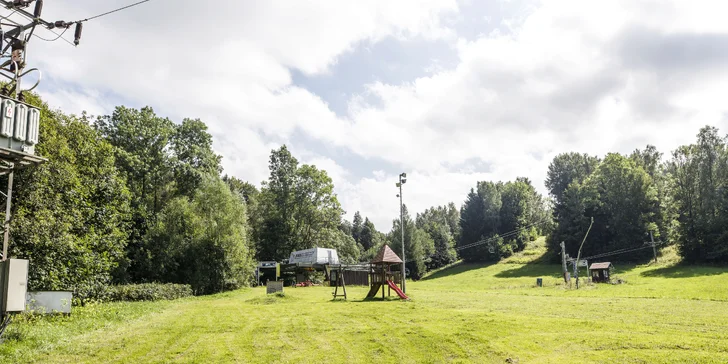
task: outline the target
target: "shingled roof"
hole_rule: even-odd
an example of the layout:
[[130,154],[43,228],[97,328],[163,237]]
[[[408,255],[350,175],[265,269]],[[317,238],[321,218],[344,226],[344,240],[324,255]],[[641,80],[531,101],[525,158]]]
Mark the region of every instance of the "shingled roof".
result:
[[375,257],[371,262],[372,264],[379,263],[402,263],[402,261],[392,250],[388,245],[384,245]]
[[589,269],[592,270],[604,269],[608,269],[613,265],[609,262],[601,262],[599,263],[593,263],[590,267]]

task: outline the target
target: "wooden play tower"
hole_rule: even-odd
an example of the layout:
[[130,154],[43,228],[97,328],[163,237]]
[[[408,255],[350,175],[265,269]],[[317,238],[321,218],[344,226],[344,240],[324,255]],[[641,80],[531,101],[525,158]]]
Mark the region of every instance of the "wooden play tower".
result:
[[377,294],[380,288],[382,292],[382,299],[385,299],[385,285],[387,288],[387,295],[391,295],[391,290],[394,290],[399,297],[403,299],[409,299],[395,283],[395,280],[401,282],[401,276],[400,272],[391,272],[391,266],[395,264],[401,264],[402,260],[394,253],[388,245],[384,245],[380,250],[376,256],[370,263],[370,278],[371,288],[366,298],[374,298]]

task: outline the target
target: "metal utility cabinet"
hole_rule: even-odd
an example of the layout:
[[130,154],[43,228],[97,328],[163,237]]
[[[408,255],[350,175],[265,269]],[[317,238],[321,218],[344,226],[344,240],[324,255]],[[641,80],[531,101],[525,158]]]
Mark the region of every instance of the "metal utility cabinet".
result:
[[25,310],[28,276],[28,271],[29,261],[22,259],[8,259],[0,263],[0,287],[1,291],[0,296],[0,309],[2,313],[9,312],[20,312]]

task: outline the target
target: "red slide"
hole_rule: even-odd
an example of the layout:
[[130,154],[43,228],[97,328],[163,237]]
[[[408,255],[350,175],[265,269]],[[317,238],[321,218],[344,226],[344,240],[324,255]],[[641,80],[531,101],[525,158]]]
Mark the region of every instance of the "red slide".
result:
[[391,289],[393,289],[401,299],[408,299],[408,297],[400,288],[395,285],[393,281],[389,280],[388,279],[387,283]]

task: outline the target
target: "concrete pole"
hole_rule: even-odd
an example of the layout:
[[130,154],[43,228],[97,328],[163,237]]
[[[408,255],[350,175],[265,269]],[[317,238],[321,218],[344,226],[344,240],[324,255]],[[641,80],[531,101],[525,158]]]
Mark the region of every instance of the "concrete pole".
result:
[[7,260],[8,256],[9,235],[11,215],[12,192],[13,184],[13,180],[14,174],[12,170],[13,166],[11,166],[11,170],[8,176],[8,189],[6,197],[6,212],[4,225],[4,229],[3,252],[2,261]]
[[566,281],[567,267],[566,260],[565,247],[565,243],[562,241],[560,245],[561,246],[562,264],[562,275],[565,281],[565,283],[569,283]]

